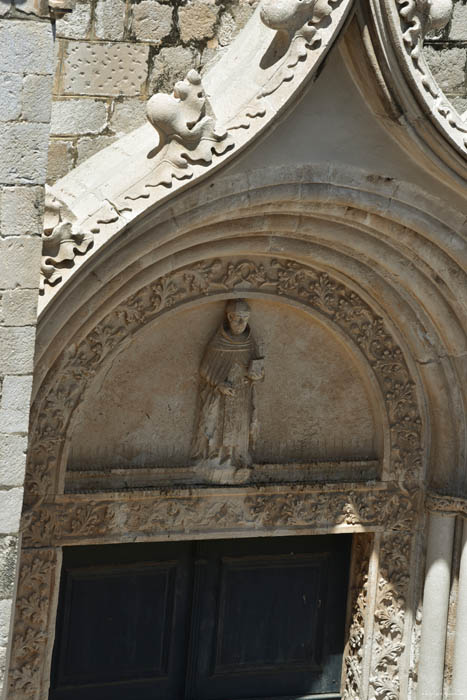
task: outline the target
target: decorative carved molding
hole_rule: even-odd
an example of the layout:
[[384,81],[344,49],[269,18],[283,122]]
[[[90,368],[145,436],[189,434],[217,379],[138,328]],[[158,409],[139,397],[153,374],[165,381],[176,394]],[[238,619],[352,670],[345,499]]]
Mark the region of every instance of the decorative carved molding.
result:
[[156,163],[152,177],[152,186],[163,185],[170,187],[173,179],[189,179],[194,175],[190,163],[200,162],[207,165],[211,163],[214,155],[222,155],[235,145],[225,129],[220,129],[213,117],[206,115],[206,98],[199,73],[192,69],[187,75],[185,80],[177,82],[172,95],[157,93],[150,98],[147,105],[147,118],[159,134],[159,144],[156,157]]
[[467,519],[467,497],[459,497],[440,494],[432,492],[426,495],[425,506],[428,511],[441,513],[447,516],[454,516],[458,515]]
[[400,697],[401,663],[404,650],[404,630],[406,606],[410,576],[410,558],[412,534],[408,532],[387,532],[382,537],[379,560],[380,560],[375,613],[374,617],[375,621],[370,676],[370,685],[373,689],[375,700],[395,700]]
[[220,533],[245,529],[262,530],[288,529],[293,530],[368,529],[408,530],[413,527],[419,511],[419,498],[401,495],[396,483],[372,489],[354,483],[343,488],[312,489],[297,485],[284,485],[280,487],[259,487],[231,488],[227,491],[198,488],[172,490],[169,496],[164,490],[141,492],[106,494],[94,494],[91,501],[86,495],[58,496],[52,503],[43,503],[30,512],[22,534],[26,546],[44,546],[85,542],[116,541],[131,533],[132,537],[154,536],[162,532],[181,533]]
[[59,282],[62,278],[61,267],[74,261],[77,254],[84,254],[92,245],[94,235],[90,232],[86,233],[76,229],[76,218],[67,206],[53,195],[47,187],[45,198],[44,227],[42,238],[42,252],[40,286],[40,292],[43,293],[45,283],[53,285]]
[[[411,88],[418,92],[426,102],[425,110],[445,133],[460,149],[463,155],[467,155],[467,125],[451,104],[433,77],[423,55],[423,39],[428,31],[441,29],[449,21],[452,11],[452,0],[397,0],[396,4],[391,0],[381,0],[381,9],[387,18],[388,36],[392,37],[396,50],[396,55],[402,63],[403,69],[411,84]],[[403,47],[404,53],[399,49],[399,45]],[[396,11],[397,19],[393,16]],[[374,12],[376,20],[378,14]]]
[[350,592],[351,604],[351,620],[348,635],[347,645],[344,656],[345,672],[345,681],[342,700],[359,700],[366,695],[363,685],[363,660],[365,636],[365,629],[367,625],[368,588],[369,563],[371,552],[371,541],[369,536],[357,535],[354,542],[353,567]]
[[31,697],[37,697],[37,691],[41,683],[44,659],[48,643],[48,629],[50,598],[56,571],[57,557],[55,549],[22,549],[16,604],[15,633],[13,641],[9,675],[9,697],[13,700],[25,700]]
[[281,296],[301,303],[318,312],[339,326],[363,353],[377,378],[384,398],[391,435],[393,477],[407,494],[420,480],[421,464],[421,420],[416,400],[414,384],[400,348],[394,341],[381,318],[354,292],[324,273],[290,260],[261,259],[232,261],[213,260],[195,264],[164,276],[140,290],[106,317],[84,340],[66,351],[33,409],[32,433],[34,437],[27,480],[26,504],[32,505],[46,495],[54,492],[54,476],[59,460],[61,446],[71,414],[81,400],[87,384],[96,373],[103,361],[113,353],[123,341],[165,311],[188,301],[218,293],[235,292],[245,297],[250,290]]

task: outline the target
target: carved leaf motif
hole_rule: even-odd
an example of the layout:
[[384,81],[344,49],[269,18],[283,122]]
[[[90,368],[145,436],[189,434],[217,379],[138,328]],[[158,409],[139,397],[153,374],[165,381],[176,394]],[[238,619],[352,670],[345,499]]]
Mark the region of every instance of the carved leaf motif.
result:
[[362,685],[362,669],[368,589],[368,573],[371,543],[368,537],[357,535],[355,541],[354,569],[353,584],[350,594],[352,603],[352,619],[348,635],[348,643],[345,655],[346,673],[343,700],[360,700],[364,692]]
[[266,115],[266,108],[259,103],[254,102],[249,105],[228,124],[228,130],[231,131],[238,129],[249,129],[251,124],[251,119],[262,118]]
[[376,628],[374,638],[375,651],[370,681],[375,693],[375,697],[382,700],[388,698],[399,700],[400,694],[400,662],[405,649],[403,642],[404,628],[404,616],[409,583],[409,569],[411,536],[409,532],[385,534],[382,539],[380,555],[380,572],[375,614],[375,620]]
[[9,677],[10,688],[12,697],[28,697],[27,693],[36,692],[40,685],[44,651],[46,646],[48,633],[48,620],[50,597],[50,590],[56,558],[54,551],[49,549],[22,550],[16,606],[16,621]]

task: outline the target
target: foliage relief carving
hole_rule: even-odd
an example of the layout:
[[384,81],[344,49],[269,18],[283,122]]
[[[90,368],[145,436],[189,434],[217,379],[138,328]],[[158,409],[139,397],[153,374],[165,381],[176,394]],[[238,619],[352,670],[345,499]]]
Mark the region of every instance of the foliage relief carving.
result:
[[410,532],[395,533],[390,531],[382,535],[380,554],[380,567],[377,591],[370,682],[376,700],[397,700],[400,696],[400,683],[401,679],[400,660],[404,652],[404,622],[410,577],[410,557],[412,536]]
[[54,503],[44,503],[31,511],[23,536],[26,546],[46,546],[52,544],[99,540],[104,537],[116,540],[128,534],[154,535],[163,531],[180,532],[206,532],[245,529],[272,530],[276,528],[303,529],[326,529],[337,527],[389,528],[395,531],[412,529],[418,510],[418,501],[415,497],[401,496],[396,485],[392,484],[383,489],[359,489],[340,491],[304,491],[302,487],[289,485],[278,494],[277,489],[259,488],[257,492],[211,495],[195,489],[190,495],[183,489],[169,495],[163,492],[132,493],[131,498],[118,494],[110,500],[103,495],[97,500],[72,502],[66,496]]
[[354,569],[352,585],[350,593],[351,599],[351,620],[348,634],[347,647],[344,657],[345,671],[345,683],[343,693],[343,700],[360,700],[364,696],[363,679],[363,660],[368,598],[368,578],[371,548],[371,541],[368,536],[356,535],[354,545]]
[[216,123],[214,118],[206,114],[206,98],[199,74],[194,70],[190,70],[185,79],[176,83],[173,94],[157,93],[150,98],[147,105],[147,118],[159,134],[159,144],[157,148],[156,163],[153,173],[152,186],[163,185],[170,187],[173,179],[189,179],[194,175],[190,163],[200,162],[206,165],[211,163],[214,155],[221,155],[234,146],[233,140],[225,129],[220,129]]
[[42,251],[40,285],[40,293],[43,293],[45,283],[53,285],[61,281],[62,277],[61,269],[66,265],[72,263],[77,255],[86,253],[93,244],[93,234],[89,232],[84,232],[77,225],[76,218],[69,208],[52,194],[48,187],[45,196],[44,227],[42,238]]
[[8,697],[22,699],[32,697],[40,683],[44,657],[48,641],[48,622],[50,595],[56,564],[56,551],[52,549],[38,549],[28,550],[22,549],[16,605],[15,634],[13,640],[12,655],[9,676],[10,693]]

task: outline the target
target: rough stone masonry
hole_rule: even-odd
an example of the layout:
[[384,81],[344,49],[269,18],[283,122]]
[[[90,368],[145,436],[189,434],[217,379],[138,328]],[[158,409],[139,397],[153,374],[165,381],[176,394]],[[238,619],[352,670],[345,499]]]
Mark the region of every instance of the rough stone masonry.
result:
[[8,1],[0,0],[0,44],[2,48],[2,72],[0,76],[0,417],[0,689],[3,684],[15,586],[20,517],[21,513],[34,352],[44,194],[51,107],[51,90],[54,64],[52,28],[49,18],[37,16],[43,12],[38,2],[17,2],[16,7]]

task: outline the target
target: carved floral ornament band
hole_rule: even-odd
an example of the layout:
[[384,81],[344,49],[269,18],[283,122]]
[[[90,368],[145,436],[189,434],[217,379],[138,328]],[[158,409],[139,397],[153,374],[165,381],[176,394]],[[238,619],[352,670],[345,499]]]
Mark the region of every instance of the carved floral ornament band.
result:
[[80,494],[57,496],[52,503],[45,503],[29,513],[24,521],[23,543],[26,547],[113,543],[128,535],[137,540],[153,539],[167,533],[171,536],[186,536],[242,533],[246,529],[254,531],[326,532],[330,529],[336,532],[363,531],[408,531],[414,527],[420,510],[420,496],[404,496],[394,482],[372,489],[357,483],[336,489],[321,489],[301,486],[251,487],[246,488],[171,490],[170,496],[164,491],[105,494]]

